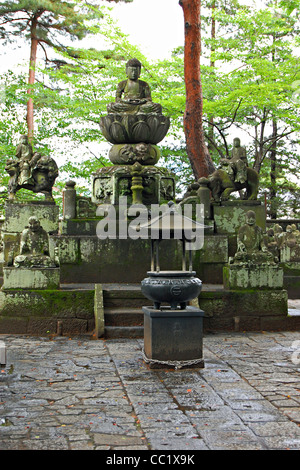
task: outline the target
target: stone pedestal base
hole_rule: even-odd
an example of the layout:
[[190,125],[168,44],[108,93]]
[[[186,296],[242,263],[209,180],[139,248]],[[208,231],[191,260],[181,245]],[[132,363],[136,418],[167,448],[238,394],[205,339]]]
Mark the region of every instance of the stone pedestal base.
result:
[[26,203],[11,202],[7,202],[5,206],[5,220],[2,229],[3,232],[14,233],[20,233],[28,224],[28,219],[32,216],[37,217],[41,223],[42,227],[50,234],[58,232],[59,220],[59,207],[54,202],[40,201],[31,201]]
[[25,268],[7,267],[3,267],[3,283],[2,290],[11,289],[55,289],[59,288],[60,280],[60,268]]
[[276,265],[263,264],[255,266],[248,266],[235,264],[223,267],[223,280],[225,289],[251,289],[255,288],[270,289],[278,289],[283,288],[283,269]]
[[[103,167],[93,174],[92,187],[92,202],[98,204],[112,204],[118,206],[120,202],[120,198],[126,198],[127,207],[133,203],[132,185],[133,169],[133,165],[115,165],[111,167]],[[175,180],[174,175],[164,168],[156,167],[149,165],[142,167],[141,175],[141,183],[143,187],[141,195],[143,204],[146,205],[167,203],[175,198]]]
[[183,310],[173,310],[167,307],[160,310],[157,310],[151,307],[143,307],[144,317],[144,352],[151,368],[168,368],[174,366],[175,368],[188,367],[195,367],[200,368],[204,367],[204,362],[202,357],[203,341],[203,320],[204,312],[196,307],[188,307]]
[[255,212],[256,216],[256,224],[265,232],[266,224],[265,206],[260,201],[244,200],[234,200],[230,201],[223,201],[220,203],[212,203],[212,210],[215,226],[215,233],[219,235],[226,235],[228,238],[228,252],[229,256],[233,256],[237,250],[237,234],[240,227],[245,223],[246,213],[250,210]]
[[[28,226],[28,221],[30,217],[34,216],[38,218],[42,227],[49,235],[58,233],[59,227],[59,208],[54,202],[40,201],[31,201],[27,203],[21,203],[12,201],[14,202],[7,202],[5,206],[5,219],[1,228],[3,245],[3,261],[5,265],[9,260],[12,251],[15,257],[19,254],[20,239],[22,231]],[[53,249],[55,248],[50,246],[51,255],[53,258]]]

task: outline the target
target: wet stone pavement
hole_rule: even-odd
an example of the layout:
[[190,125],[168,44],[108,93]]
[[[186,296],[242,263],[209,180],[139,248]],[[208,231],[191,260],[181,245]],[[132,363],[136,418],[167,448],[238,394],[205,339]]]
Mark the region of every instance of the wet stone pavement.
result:
[[0,340],[4,341],[7,353],[7,363],[0,376],[0,450],[85,450],[142,451],[253,450],[300,450],[300,340],[298,332],[278,332],[274,333],[248,333],[208,334],[204,336],[204,353],[205,367],[201,369],[152,369],[142,360],[143,339],[117,340],[92,340],[87,337],[64,337],[46,338],[23,336],[0,335]]

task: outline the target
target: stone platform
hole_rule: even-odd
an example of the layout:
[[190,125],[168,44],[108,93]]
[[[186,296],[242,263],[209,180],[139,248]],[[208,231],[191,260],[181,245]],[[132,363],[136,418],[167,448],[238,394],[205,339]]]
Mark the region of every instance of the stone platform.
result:
[[[95,335],[95,284],[70,284],[62,286],[56,290],[14,290],[0,291],[0,334],[22,334],[55,335],[61,328],[64,334],[87,334],[91,336]],[[204,284],[199,299],[199,308],[205,312],[203,320],[203,331],[249,331],[300,330],[300,315],[289,315],[287,291],[274,289],[271,293],[260,290],[239,290],[233,291],[225,290],[223,286]],[[104,326],[104,337],[110,338],[143,337],[144,331],[143,314],[142,307],[150,304],[149,300],[144,297],[139,284],[103,284]]]
[[111,452],[97,452],[99,464],[108,465],[108,458],[126,455],[148,461],[176,456],[193,459],[193,466],[203,464],[203,450],[296,450],[300,449],[300,401],[298,332],[228,333],[206,334],[203,339],[203,355],[206,367],[200,369],[162,370],[151,370],[142,359],[143,339],[120,339],[92,341],[85,336],[43,338],[39,336],[1,335],[7,349],[7,365],[1,369],[0,380],[5,406],[0,407],[0,450],[94,450]]

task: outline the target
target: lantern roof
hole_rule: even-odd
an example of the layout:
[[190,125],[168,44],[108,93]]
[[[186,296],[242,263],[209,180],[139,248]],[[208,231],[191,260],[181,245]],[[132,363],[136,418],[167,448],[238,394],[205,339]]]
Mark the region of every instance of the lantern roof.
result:
[[204,228],[208,226],[196,221],[189,217],[185,216],[178,212],[174,203],[169,201],[167,210],[156,217],[150,219],[146,224],[142,224],[140,228],[147,228],[151,230],[151,238],[160,239],[165,239],[172,238],[190,240],[194,239],[196,231],[203,231]]

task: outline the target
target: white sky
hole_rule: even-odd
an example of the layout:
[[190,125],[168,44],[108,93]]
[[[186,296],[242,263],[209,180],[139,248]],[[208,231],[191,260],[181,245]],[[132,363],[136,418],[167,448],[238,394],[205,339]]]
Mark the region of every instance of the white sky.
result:
[[178,0],[135,0],[131,3],[119,3],[114,6],[114,12],[113,17],[117,19],[122,30],[125,34],[130,34],[131,42],[137,45],[141,45],[143,53],[150,58],[160,59],[170,55],[172,49],[184,44],[184,26],[182,9],[179,5]]
[[[111,15],[117,20],[122,31],[130,36],[131,43],[139,46],[148,59],[162,59],[169,56],[173,49],[184,44],[184,30],[183,11],[179,4],[178,0],[133,0],[133,3],[112,3],[103,1],[103,4],[113,8]],[[4,46],[3,41],[0,41],[0,73],[12,69],[23,61],[27,70],[29,57],[29,43],[19,42],[19,48],[15,44],[13,49],[10,45]],[[253,4],[257,7],[262,7],[265,0],[239,0],[248,5]],[[43,51],[39,50],[39,57],[44,57]],[[90,40],[87,47],[93,47]]]
[[[178,5],[178,0],[135,0],[131,3],[120,3],[116,4],[110,3],[106,5],[113,8],[111,14],[118,22],[119,26],[123,32],[130,35],[131,43],[139,46],[144,54],[150,59],[163,59],[171,54],[172,49],[184,44],[184,28],[182,8]],[[6,45],[1,40],[0,45],[0,73],[12,69],[23,62],[27,70],[29,57],[29,43],[24,41],[20,41],[12,46]],[[44,57],[43,51],[39,50],[38,57]],[[89,40],[89,48],[94,46]]]

